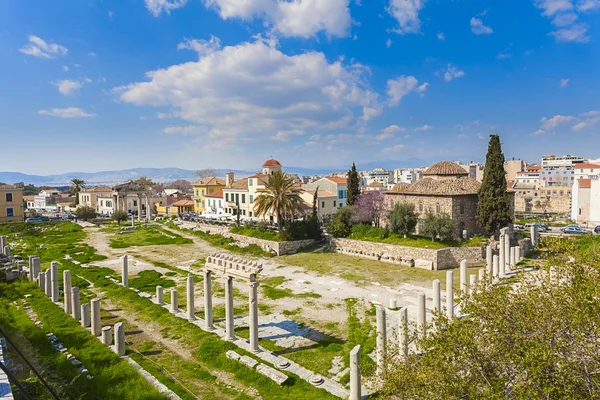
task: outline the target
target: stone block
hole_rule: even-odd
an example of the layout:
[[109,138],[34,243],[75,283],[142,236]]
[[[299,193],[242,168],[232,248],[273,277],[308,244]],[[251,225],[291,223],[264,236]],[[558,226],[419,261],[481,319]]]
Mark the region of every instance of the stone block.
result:
[[241,357],[237,352],[230,350],[226,352],[226,356],[227,358],[239,361]]
[[278,385],[282,385],[289,377],[287,375],[264,364],[260,364],[256,367],[256,371],[269,378],[278,384]]
[[252,369],[254,369],[259,362],[252,358],[247,356],[241,356],[239,360],[241,363],[247,366]]

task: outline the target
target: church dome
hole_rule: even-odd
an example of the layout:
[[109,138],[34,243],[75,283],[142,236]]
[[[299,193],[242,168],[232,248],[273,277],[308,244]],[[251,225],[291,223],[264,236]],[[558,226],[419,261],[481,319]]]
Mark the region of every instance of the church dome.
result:
[[272,158],[264,162],[263,167],[279,167],[283,166],[279,163],[280,162],[276,160]]
[[434,164],[425,171],[422,175],[429,176],[433,175],[440,176],[467,176],[468,172],[457,164],[453,162],[446,161],[442,161]]

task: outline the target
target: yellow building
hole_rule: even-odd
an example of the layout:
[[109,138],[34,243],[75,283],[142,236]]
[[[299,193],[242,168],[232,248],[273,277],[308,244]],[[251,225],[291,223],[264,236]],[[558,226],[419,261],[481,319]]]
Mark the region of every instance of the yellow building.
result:
[[23,197],[23,186],[0,184],[0,223],[15,222],[24,222]]
[[194,191],[194,212],[200,213],[206,210],[207,206],[207,201],[206,197],[208,194],[212,194],[221,190],[225,188],[225,181],[219,178],[213,177],[208,177],[210,178],[205,178],[197,182],[193,185]]

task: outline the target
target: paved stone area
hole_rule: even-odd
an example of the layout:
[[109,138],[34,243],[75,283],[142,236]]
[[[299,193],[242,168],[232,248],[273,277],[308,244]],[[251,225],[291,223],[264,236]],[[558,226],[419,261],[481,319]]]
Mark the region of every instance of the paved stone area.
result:
[[[14,399],[11,388],[9,379],[8,378],[4,371],[0,370],[0,400],[12,400]],[[0,351],[0,363],[5,364],[4,351],[3,347]],[[1,342],[4,343],[3,337]]]

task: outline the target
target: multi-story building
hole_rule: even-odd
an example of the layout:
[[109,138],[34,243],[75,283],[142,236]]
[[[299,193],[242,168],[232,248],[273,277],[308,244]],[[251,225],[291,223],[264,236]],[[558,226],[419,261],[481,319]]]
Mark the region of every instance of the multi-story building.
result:
[[0,223],[15,222],[22,222],[24,219],[23,186],[22,184],[14,185],[0,184]]
[[600,176],[600,165],[592,163],[579,163],[574,165],[575,169],[574,170],[574,180],[576,181],[580,179],[588,179]]
[[312,203],[315,191],[318,187],[317,198],[317,212],[320,219],[326,219],[336,213],[338,209],[347,205],[347,177],[329,176],[302,186],[303,191],[301,194],[302,200],[312,208]]
[[519,172],[515,177],[514,181],[516,185],[521,184],[527,183],[528,184],[539,184],[539,172],[529,172],[525,171],[523,172]]
[[553,156],[543,156],[542,161],[540,175],[540,181],[544,181],[547,186],[571,186],[574,184],[575,176],[574,172],[577,165],[586,162],[582,157],[568,155],[559,157],[551,155]]
[[394,179],[394,172],[392,171],[385,170],[381,168],[376,168],[366,173],[366,174],[363,180],[363,186],[367,186],[374,182],[378,182],[384,187],[386,187],[388,183],[392,183]]
[[218,216],[225,215],[225,208],[224,195],[222,190],[207,194],[206,197],[206,209],[203,215],[214,215]]
[[[113,190],[111,187],[105,186],[99,186],[97,187],[85,189],[78,193],[79,201],[79,206],[85,206],[94,208],[98,213],[98,214],[111,215],[113,211],[109,212],[100,212],[99,199],[109,199],[105,201],[104,200],[102,208],[106,210],[106,201],[112,202]],[[110,207],[112,208],[112,204]]]
[[414,170],[415,169],[406,168],[403,168],[399,169],[395,169],[393,173],[394,175],[394,183],[405,183],[410,184],[416,181],[416,174]]
[[483,179],[484,165],[479,163],[473,162],[471,162],[467,164],[463,164],[459,163],[460,166],[467,172],[469,177],[478,181],[478,182],[482,182]]
[[514,181],[517,173],[525,171],[526,167],[525,161],[519,159],[515,160],[514,158],[511,160],[505,161],[504,167],[506,174],[506,181]]
[[573,186],[573,193],[571,215],[571,219],[585,227],[592,228],[600,224],[600,178],[596,176],[592,177],[592,178],[576,180]]
[[219,178],[213,177],[208,177],[210,178],[205,178],[197,182],[193,185],[194,195],[194,211],[198,213],[204,212],[207,208],[207,195],[212,194],[216,192],[221,191],[225,188],[225,181]]
[[34,197],[34,208],[39,210],[44,209],[52,209],[56,207],[56,200],[60,197],[60,193],[58,190],[51,188],[53,189],[45,189],[39,192],[39,194]]

